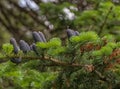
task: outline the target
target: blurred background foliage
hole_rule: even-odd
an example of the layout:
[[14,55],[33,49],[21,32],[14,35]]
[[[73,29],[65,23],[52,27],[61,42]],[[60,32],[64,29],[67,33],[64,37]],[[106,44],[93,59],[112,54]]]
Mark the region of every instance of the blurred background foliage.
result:
[[[25,39],[29,41],[30,38],[31,40],[31,36],[30,32],[33,31],[43,31],[46,35],[48,39],[54,36],[58,36],[64,39],[66,34],[60,34],[65,32],[65,29],[70,28],[76,30],[80,31],[78,32],[84,31],[93,30],[99,33],[100,35],[109,34],[117,35],[117,40],[119,40],[119,24],[120,14],[119,16],[120,11],[119,0],[93,0],[1,0],[0,3],[0,28],[2,32],[1,33],[4,31],[8,33],[8,37],[9,39],[9,34],[13,36],[18,40],[21,39]],[[1,36],[1,38],[4,38],[2,35]]]
[[[45,34],[47,39],[49,39],[53,37],[59,37],[64,41],[66,38],[66,32],[65,30],[69,28],[80,32],[89,31],[96,31],[100,37],[101,36],[108,35],[108,34],[113,35],[116,39],[116,41],[120,41],[120,1],[118,0],[0,0],[0,48],[4,42],[9,42],[10,37],[15,37],[18,42],[21,39],[25,39],[29,44],[33,42],[32,39],[31,32],[34,31],[41,31]],[[26,64],[21,64],[21,66],[18,66],[9,62],[4,63],[0,64],[0,88],[3,89],[42,89],[43,83],[44,82],[46,82],[46,84],[50,84],[49,80],[53,80],[57,74],[56,72],[52,73],[53,72],[46,72],[38,73],[39,69],[32,69],[31,64],[34,68],[34,65],[38,65],[37,64],[36,60],[35,62],[30,62]]]

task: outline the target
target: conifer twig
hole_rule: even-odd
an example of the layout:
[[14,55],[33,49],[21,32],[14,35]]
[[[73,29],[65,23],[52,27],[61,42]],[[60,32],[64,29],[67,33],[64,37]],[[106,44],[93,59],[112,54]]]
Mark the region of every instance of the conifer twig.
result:
[[100,29],[98,33],[100,35],[101,34],[106,23],[108,19],[108,17],[112,11],[113,7],[111,6],[107,14],[106,15],[106,16],[101,26],[100,25]]
[[[20,58],[22,58],[22,60],[28,60],[26,59],[33,60],[45,60],[50,61],[58,66],[66,66],[79,67],[83,67],[83,65],[76,63],[71,63],[73,64],[69,63],[63,62],[58,59],[51,58],[46,56],[44,58],[38,57],[24,56]],[[19,56],[17,55],[13,55],[15,56],[6,56],[8,57],[4,56],[6,57],[1,57],[0,59],[0,63],[2,63],[8,61],[7,59],[15,58],[19,58]]]

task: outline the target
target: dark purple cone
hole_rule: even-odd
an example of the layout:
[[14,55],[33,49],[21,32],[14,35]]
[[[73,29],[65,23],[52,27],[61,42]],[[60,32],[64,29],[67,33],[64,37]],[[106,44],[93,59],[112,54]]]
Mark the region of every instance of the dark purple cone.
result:
[[19,50],[19,48],[15,39],[13,37],[12,39],[11,37],[10,42],[13,46],[14,50],[13,50],[15,54],[17,54]]
[[74,31],[76,36],[78,36],[80,33],[78,31]]
[[35,55],[39,55],[38,51],[37,51],[35,43],[34,43],[29,47],[31,47],[31,51],[32,50],[37,54]]
[[33,36],[34,41],[37,42],[43,42],[42,38],[40,37],[39,33],[38,33],[34,31],[32,34]]
[[31,51],[32,50],[33,50],[32,46],[34,45],[32,43],[30,46]]
[[41,37],[43,42],[46,42],[46,39],[43,33],[39,31],[38,34],[39,32],[40,37]]
[[[11,37],[10,42],[13,46],[14,48],[14,53],[17,54],[19,50],[19,48],[15,39],[13,37],[12,39]],[[10,61],[14,63],[19,64],[21,62],[21,58],[11,58]]]
[[20,40],[19,44],[20,48],[23,52],[24,53],[28,53],[26,52],[30,51],[30,47],[29,46],[24,40]]
[[74,31],[70,29],[67,29],[67,35],[69,39],[71,36],[75,36],[76,35]]
[[26,46],[28,51],[32,50],[30,48],[30,47],[26,41]]

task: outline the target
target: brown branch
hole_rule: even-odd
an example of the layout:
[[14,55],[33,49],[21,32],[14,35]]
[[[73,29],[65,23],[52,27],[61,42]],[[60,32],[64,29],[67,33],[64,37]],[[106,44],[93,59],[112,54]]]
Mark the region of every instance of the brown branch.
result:
[[101,80],[106,82],[109,83],[109,82],[108,78],[107,78],[98,71],[96,70],[93,71],[98,75]]
[[[38,57],[22,56],[24,57],[21,57],[23,60],[29,60],[27,59],[32,60],[42,60],[51,61],[53,63],[58,66],[65,66],[78,67],[83,67],[85,66],[77,63],[70,64],[70,63],[63,62],[58,59],[51,58],[46,56],[44,58]],[[9,60],[6,59],[17,58],[19,58],[20,56],[15,55],[13,56],[8,56],[2,57],[0,58],[1,62],[5,62]]]

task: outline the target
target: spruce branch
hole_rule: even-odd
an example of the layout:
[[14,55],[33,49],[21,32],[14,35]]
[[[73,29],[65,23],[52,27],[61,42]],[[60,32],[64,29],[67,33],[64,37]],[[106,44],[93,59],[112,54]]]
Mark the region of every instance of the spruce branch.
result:
[[[43,57],[45,58],[38,57],[26,56],[22,56],[24,57],[20,57],[24,60],[29,60],[27,59],[32,60],[43,60],[50,61],[56,65],[59,66],[65,66],[78,67],[82,67],[85,66],[77,63],[71,63],[73,64],[69,63],[63,62],[58,59],[53,58],[46,56]],[[15,56],[9,56],[1,57],[0,60],[1,64],[3,62],[9,61],[5,59],[18,58],[21,56],[13,55]]]
[[105,18],[103,22],[100,27],[100,29],[98,33],[99,36],[102,32],[104,27],[105,26],[109,16],[113,9],[112,5],[109,9],[108,13],[107,13]]

